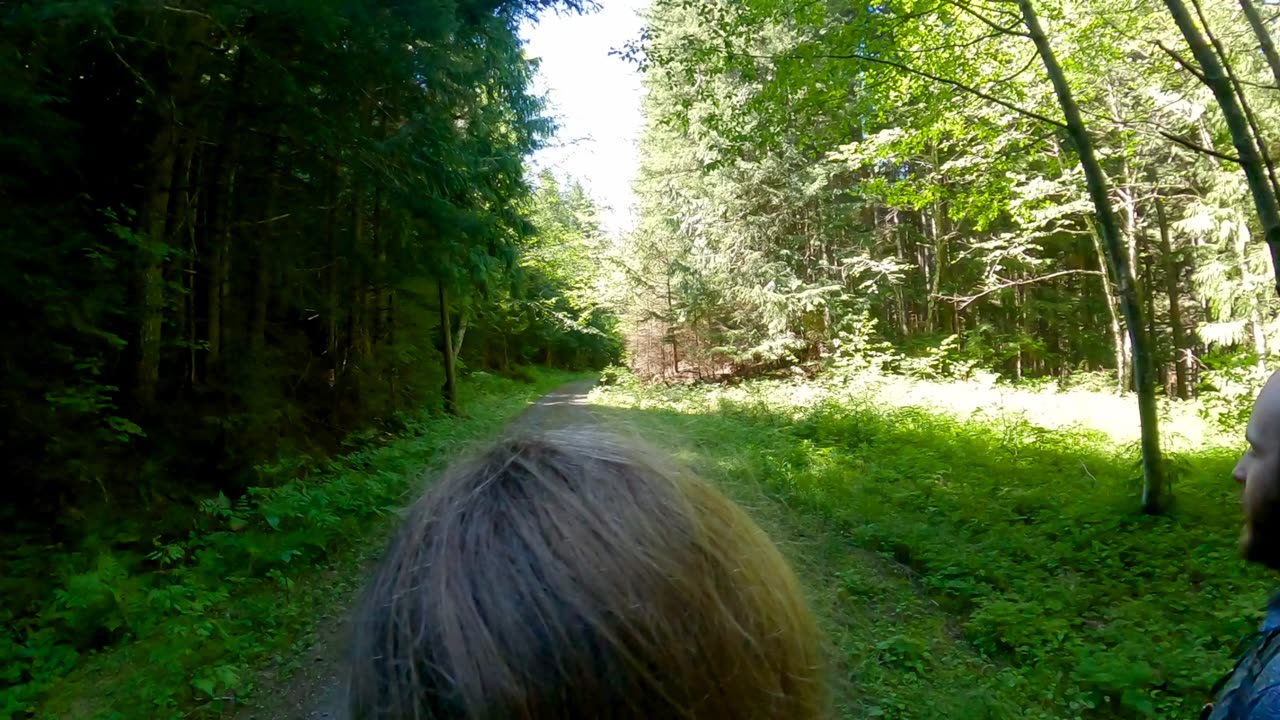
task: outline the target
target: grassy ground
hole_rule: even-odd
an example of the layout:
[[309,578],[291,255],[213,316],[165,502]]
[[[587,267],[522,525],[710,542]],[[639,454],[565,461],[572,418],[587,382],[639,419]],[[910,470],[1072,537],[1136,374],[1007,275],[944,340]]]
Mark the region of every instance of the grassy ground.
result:
[[53,605],[84,615],[93,609],[95,621],[123,628],[124,638],[105,651],[63,658],[64,665],[50,666],[63,650],[56,646],[41,646],[41,633],[29,634],[14,654],[26,664],[6,669],[21,683],[0,686],[0,718],[164,718],[221,716],[267,677],[277,684],[310,660],[304,652],[325,624],[335,622],[362,581],[368,556],[380,549],[404,497],[418,490],[425,474],[469,444],[491,437],[538,396],[574,377],[563,373],[537,373],[530,384],[476,375],[461,386],[463,418],[424,417],[408,419],[408,430],[399,437],[383,439],[330,463],[326,474],[263,491],[237,504],[211,498],[190,538],[159,548],[152,573],[141,577],[115,571],[107,554],[94,572],[72,579],[67,586],[69,601]]
[[938,718],[1121,718],[1194,716],[1216,676],[1230,666],[1232,645],[1256,623],[1272,580],[1235,558],[1239,527],[1238,492],[1228,477],[1236,449],[1211,443],[1192,450],[1185,438],[1218,439],[1212,430],[1194,427],[1194,413],[1179,407],[1183,450],[1174,454],[1176,506],[1167,517],[1151,518],[1137,513],[1137,470],[1126,437],[1086,428],[1116,426],[1109,398],[1077,392],[1069,396],[1074,428],[1047,429],[1033,422],[1039,401],[1064,399],[1034,392],[1023,405],[1016,395],[990,393],[987,403],[938,399],[942,386],[907,388],[919,404],[891,399],[883,384],[847,378],[840,382],[760,382],[731,389],[612,387],[595,392],[596,416],[660,444],[722,485],[752,509],[788,552],[806,581],[831,640],[840,717]]

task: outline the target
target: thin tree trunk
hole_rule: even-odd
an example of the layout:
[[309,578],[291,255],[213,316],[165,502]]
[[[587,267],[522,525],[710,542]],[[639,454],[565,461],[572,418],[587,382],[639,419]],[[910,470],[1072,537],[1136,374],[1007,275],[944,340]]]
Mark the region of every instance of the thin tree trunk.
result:
[[1155,306],[1154,292],[1147,289],[1154,286],[1155,278],[1155,268],[1152,253],[1139,251],[1139,257],[1142,263],[1142,275],[1141,286],[1143,290],[1147,323],[1147,335],[1151,344],[1152,363],[1155,373],[1154,378],[1159,378],[1159,385],[1167,391],[1167,370],[1163,360],[1164,354],[1160,346],[1160,337]]
[[930,285],[927,298],[926,328],[931,332],[938,329],[935,324],[944,328],[948,325],[944,316],[946,303],[940,300],[942,274],[944,270],[946,253],[944,240],[940,237],[939,222],[937,215],[937,209],[940,203],[934,203],[933,212],[930,212],[928,225],[933,242],[932,263],[933,267],[930,276]]
[[1160,249],[1165,265],[1165,287],[1169,302],[1169,320],[1173,349],[1173,361],[1175,376],[1175,388],[1177,397],[1184,400],[1189,398],[1188,360],[1179,289],[1180,264],[1173,255],[1168,222],[1159,188],[1155,186],[1155,206],[1161,241]]
[[145,408],[154,404],[159,384],[165,297],[164,265],[169,245],[168,230],[169,208],[179,147],[177,135],[180,127],[178,114],[186,111],[192,93],[199,57],[192,46],[206,33],[207,23],[204,19],[181,17],[172,20],[174,31],[165,34],[176,58],[172,71],[156,88],[159,113],[159,125],[151,140],[149,156],[151,170],[138,220],[144,239],[141,262],[135,281],[140,310],[133,394],[137,402]]
[[138,354],[135,375],[135,395],[138,402],[146,408],[154,403],[159,382],[164,302],[164,281],[163,266],[167,241],[166,230],[170,197],[176,160],[175,137],[176,127],[171,114],[167,113],[152,142],[152,167],[151,180],[142,209],[141,218],[145,239],[143,254],[144,260],[138,276],[138,284],[141,309],[138,337]]
[[220,372],[222,352],[230,335],[226,318],[226,306],[229,293],[231,250],[231,230],[237,167],[239,160],[239,131],[242,106],[241,97],[248,73],[248,54],[242,51],[237,56],[229,88],[227,104],[215,143],[210,204],[207,209],[211,217],[207,266],[209,274],[207,290],[207,331],[206,382],[212,382]]
[[438,280],[443,358],[445,373],[445,383],[442,389],[444,408],[447,414],[456,415],[458,414],[456,381],[455,374],[455,358],[452,331],[450,325],[450,315],[447,291],[443,280]]
[[[273,143],[268,155],[272,170],[269,177],[265,217],[261,226],[262,237],[256,245],[254,296],[254,306],[250,328],[250,349],[253,356],[259,359],[264,355],[266,330],[270,304],[271,278],[271,260],[269,249],[273,244],[274,237],[275,217],[280,192],[281,170],[276,157],[279,149],[278,141]],[[281,129],[277,128],[276,136],[281,135]]]
[[[388,290],[387,305],[387,344],[394,346],[396,339],[395,329],[397,300],[394,290]],[[398,383],[399,363],[392,363],[389,374],[389,384],[391,403],[391,408],[394,413],[398,408],[398,395],[397,391]]]
[[1265,239],[1268,244],[1276,276],[1277,292],[1280,292],[1280,207],[1270,181],[1266,163],[1260,153],[1242,105],[1236,94],[1231,80],[1213,47],[1201,32],[1183,0],[1164,0],[1200,68],[1203,81],[1213,93],[1224,118],[1246,178]]
[[1271,71],[1276,85],[1276,89],[1280,91],[1280,56],[1259,12],[1251,0],[1239,0],[1240,5]]
[[339,243],[337,229],[338,205],[340,197],[341,177],[341,162],[335,162],[332,171],[328,203],[328,215],[326,225],[328,240],[326,295],[326,340],[331,386],[335,381],[339,369],[338,350],[339,341],[338,334],[339,294]]
[[1157,513],[1162,511],[1164,482],[1155,391],[1151,376],[1150,353],[1142,313],[1142,305],[1137,295],[1132,271],[1121,245],[1122,239],[1110,201],[1107,179],[1095,155],[1092,143],[1065,76],[1054,54],[1030,0],[1018,0],[1026,26],[1053,85],[1065,118],[1067,133],[1078,154],[1106,248],[1110,257],[1133,350],[1134,383],[1138,394],[1144,482],[1142,497],[1143,512]]
[[350,254],[349,273],[347,325],[347,351],[354,356],[354,360],[358,363],[369,356],[369,350],[366,346],[367,328],[365,324],[364,294],[365,278],[363,259],[367,257],[365,225],[365,195],[359,177],[354,177],[352,191],[352,249]]
[[[192,188],[196,180],[195,163],[195,141],[188,139],[179,151],[178,166],[175,176],[180,182],[171,192],[173,226],[169,230],[170,238],[174,245],[185,242],[189,248],[195,249],[196,215],[196,196]],[[193,348],[196,318],[191,295],[194,291],[195,270],[189,258],[177,266],[178,301],[173,303],[174,323],[174,336]],[[189,388],[195,384],[194,353],[190,349],[183,353],[180,367],[182,382]]]
[[[895,288],[895,294],[900,338],[904,340],[908,337],[909,332],[907,303],[902,283],[896,283]],[[906,263],[905,250],[897,209],[890,209],[887,219],[891,229],[895,244],[896,258],[902,263]]]
[[[193,388],[198,384],[197,324],[196,320],[197,314],[198,263],[199,259],[197,233],[201,196],[194,191],[197,181],[197,174],[193,173],[189,179],[188,191],[189,196],[187,212],[187,256],[184,275],[186,314],[189,320],[186,327],[188,384]],[[198,157],[193,148],[189,163],[194,163]]]
[[228,268],[226,260],[230,244],[228,215],[230,211],[229,201],[231,177],[227,175],[214,180],[221,186],[214,195],[217,199],[212,209],[213,219],[206,263],[208,273],[206,313],[207,325],[206,339],[207,347],[205,379],[206,383],[213,383],[218,376],[221,360],[223,329],[223,299],[225,295]]
[[[1026,298],[1026,287],[1021,285],[1014,288],[1014,309],[1018,331],[1018,346],[1015,358],[1016,364],[1015,375],[1016,379],[1021,380],[1024,374],[1024,367],[1029,359],[1029,354],[1026,349],[1027,341],[1032,335],[1030,329],[1030,320],[1028,316]],[[1019,272],[1019,280],[1025,280],[1027,274],[1025,270]]]
[[[677,331],[675,324],[675,317],[671,287],[671,277],[669,271],[666,280],[667,290],[668,330],[672,351],[672,368],[673,376],[678,376],[679,372],[679,356],[676,337]],[[549,359],[547,364],[550,365]]]
[[1107,259],[1100,235],[1095,228],[1095,232],[1091,233],[1097,255],[1108,313],[1110,320],[1110,332],[1112,340],[1116,369],[1116,386],[1118,394],[1125,392],[1128,386],[1128,359],[1124,333],[1116,306],[1115,295],[1108,269],[1110,265]]
[[256,261],[254,299],[254,307],[250,331],[250,348],[254,357],[261,358],[265,350],[265,340],[271,287],[270,280],[270,265],[269,260],[264,250],[260,248]]
[[1268,350],[1265,333],[1262,307],[1265,301],[1255,289],[1256,285],[1249,269],[1247,259],[1248,242],[1250,238],[1249,226],[1245,221],[1239,221],[1236,226],[1234,247],[1238,270],[1241,277],[1241,283],[1246,287],[1249,306],[1249,327],[1255,358],[1255,366],[1259,372],[1265,372]]
[[369,280],[366,284],[366,302],[371,350],[383,342],[385,330],[383,314],[384,302],[384,290],[386,286],[386,257],[387,231],[383,224],[382,194],[379,187],[375,186],[373,207],[371,221],[372,248]]
[[470,312],[465,310],[460,314],[459,321],[459,326],[453,348],[455,356],[461,356],[463,346],[470,321]]

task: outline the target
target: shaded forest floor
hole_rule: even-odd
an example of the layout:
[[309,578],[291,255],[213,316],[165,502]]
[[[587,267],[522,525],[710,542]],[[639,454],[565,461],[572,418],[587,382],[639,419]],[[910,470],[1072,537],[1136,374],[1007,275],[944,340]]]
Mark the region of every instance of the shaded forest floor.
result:
[[[323,473],[257,492],[249,504],[210,505],[212,516],[195,522],[190,538],[179,541],[177,561],[150,573],[120,571],[109,553],[100,555],[97,571],[79,577],[62,599],[80,602],[86,611],[118,612],[128,624],[112,621],[112,615],[93,616],[118,628],[121,638],[96,650],[77,653],[61,644],[36,644],[53,637],[49,631],[33,634],[6,669],[11,685],[0,684],[0,717],[75,718],[146,718],[223,717],[245,710],[245,717],[276,718],[289,716],[278,694],[292,692],[305,716],[326,698],[307,694],[329,690],[333,665],[342,644],[339,637],[346,613],[395,523],[395,511],[419,492],[426,475],[473,444],[491,438],[544,393],[575,378],[571,373],[534,370],[527,383],[478,373],[461,384],[461,418],[424,414],[405,417],[403,433],[383,435],[346,455],[328,460]],[[63,665],[53,665],[53,658],[68,658]],[[239,561],[258,558],[247,566]]]

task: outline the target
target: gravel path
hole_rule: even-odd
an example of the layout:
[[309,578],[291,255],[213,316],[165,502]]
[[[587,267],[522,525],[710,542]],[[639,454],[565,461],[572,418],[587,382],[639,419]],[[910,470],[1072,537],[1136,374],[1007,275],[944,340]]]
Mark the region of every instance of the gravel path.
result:
[[[265,678],[252,700],[228,715],[239,720],[340,720],[346,716],[341,709],[341,687],[340,666],[345,634],[346,608],[336,608],[333,614],[319,619],[318,624],[322,628],[315,643],[302,659],[302,666],[286,680],[274,683],[272,678]],[[591,423],[593,419],[587,403],[587,396],[594,383],[593,379],[566,384],[541,397],[512,422],[509,430],[543,430],[566,426]]]

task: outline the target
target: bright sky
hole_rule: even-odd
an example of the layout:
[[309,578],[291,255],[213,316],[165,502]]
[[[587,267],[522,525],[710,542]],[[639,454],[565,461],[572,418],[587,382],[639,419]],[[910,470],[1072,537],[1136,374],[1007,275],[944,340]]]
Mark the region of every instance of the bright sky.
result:
[[632,182],[638,162],[635,144],[641,127],[641,82],[635,66],[609,53],[638,38],[642,25],[638,13],[647,0],[599,0],[602,10],[583,16],[548,14],[535,26],[526,25],[521,32],[528,56],[542,60],[536,90],[548,96],[551,114],[559,124],[559,134],[550,146],[533,156],[536,169],[549,168],[559,177],[574,177],[581,181],[595,199],[607,207],[603,219],[609,231],[628,230],[632,224]]

